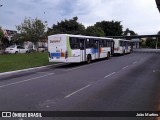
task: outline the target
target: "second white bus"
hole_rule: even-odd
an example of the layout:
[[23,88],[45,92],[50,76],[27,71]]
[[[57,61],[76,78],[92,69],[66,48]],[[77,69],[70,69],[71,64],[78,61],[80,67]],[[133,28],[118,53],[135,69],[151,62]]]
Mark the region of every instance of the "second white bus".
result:
[[114,54],[126,54],[131,52],[132,51],[131,47],[132,49],[131,44],[130,40],[118,39],[113,39],[114,41]]

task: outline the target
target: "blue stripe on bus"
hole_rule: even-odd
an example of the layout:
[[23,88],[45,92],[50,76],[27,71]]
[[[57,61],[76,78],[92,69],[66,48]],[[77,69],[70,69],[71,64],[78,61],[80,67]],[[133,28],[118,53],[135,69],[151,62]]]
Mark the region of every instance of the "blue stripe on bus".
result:
[[51,53],[51,57],[60,57],[61,55],[61,53]]
[[92,54],[98,53],[99,52],[98,49],[96,49],[92,48],[91,51]]

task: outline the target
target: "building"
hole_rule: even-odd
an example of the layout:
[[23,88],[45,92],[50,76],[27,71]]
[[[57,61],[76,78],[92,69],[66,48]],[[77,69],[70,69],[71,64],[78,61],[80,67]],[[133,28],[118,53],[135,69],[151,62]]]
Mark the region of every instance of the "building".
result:
[[3,29],[4,35],[4,37],[8,39],[9,42],[14,39],[14,36],[17,35],[17,31],[13,30]]

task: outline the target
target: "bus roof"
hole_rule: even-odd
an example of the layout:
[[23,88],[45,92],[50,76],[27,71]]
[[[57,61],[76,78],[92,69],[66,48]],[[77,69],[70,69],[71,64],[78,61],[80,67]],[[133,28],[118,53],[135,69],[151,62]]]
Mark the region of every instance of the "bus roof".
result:
[[129,41],[131,40],[121,39],[114,39],[112,40],[123,41]]
[[64,36],[75,37],[84,38],[88,38],[101,39],[112,39],[113,41],[113,38],[101,37],[91,36],[79,35],[65,34],[53,34],[55,35],[51,35],[47,37],[56,36]]

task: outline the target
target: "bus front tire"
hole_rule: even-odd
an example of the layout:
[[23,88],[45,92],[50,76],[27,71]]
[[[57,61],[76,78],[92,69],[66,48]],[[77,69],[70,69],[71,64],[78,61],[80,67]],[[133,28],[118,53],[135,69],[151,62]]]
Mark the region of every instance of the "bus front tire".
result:
[[107,55],[107,59],[111,58],[110,57],[110,53],[108,51]]
[[124,50],[122,55],[125,55],[125,50]]

